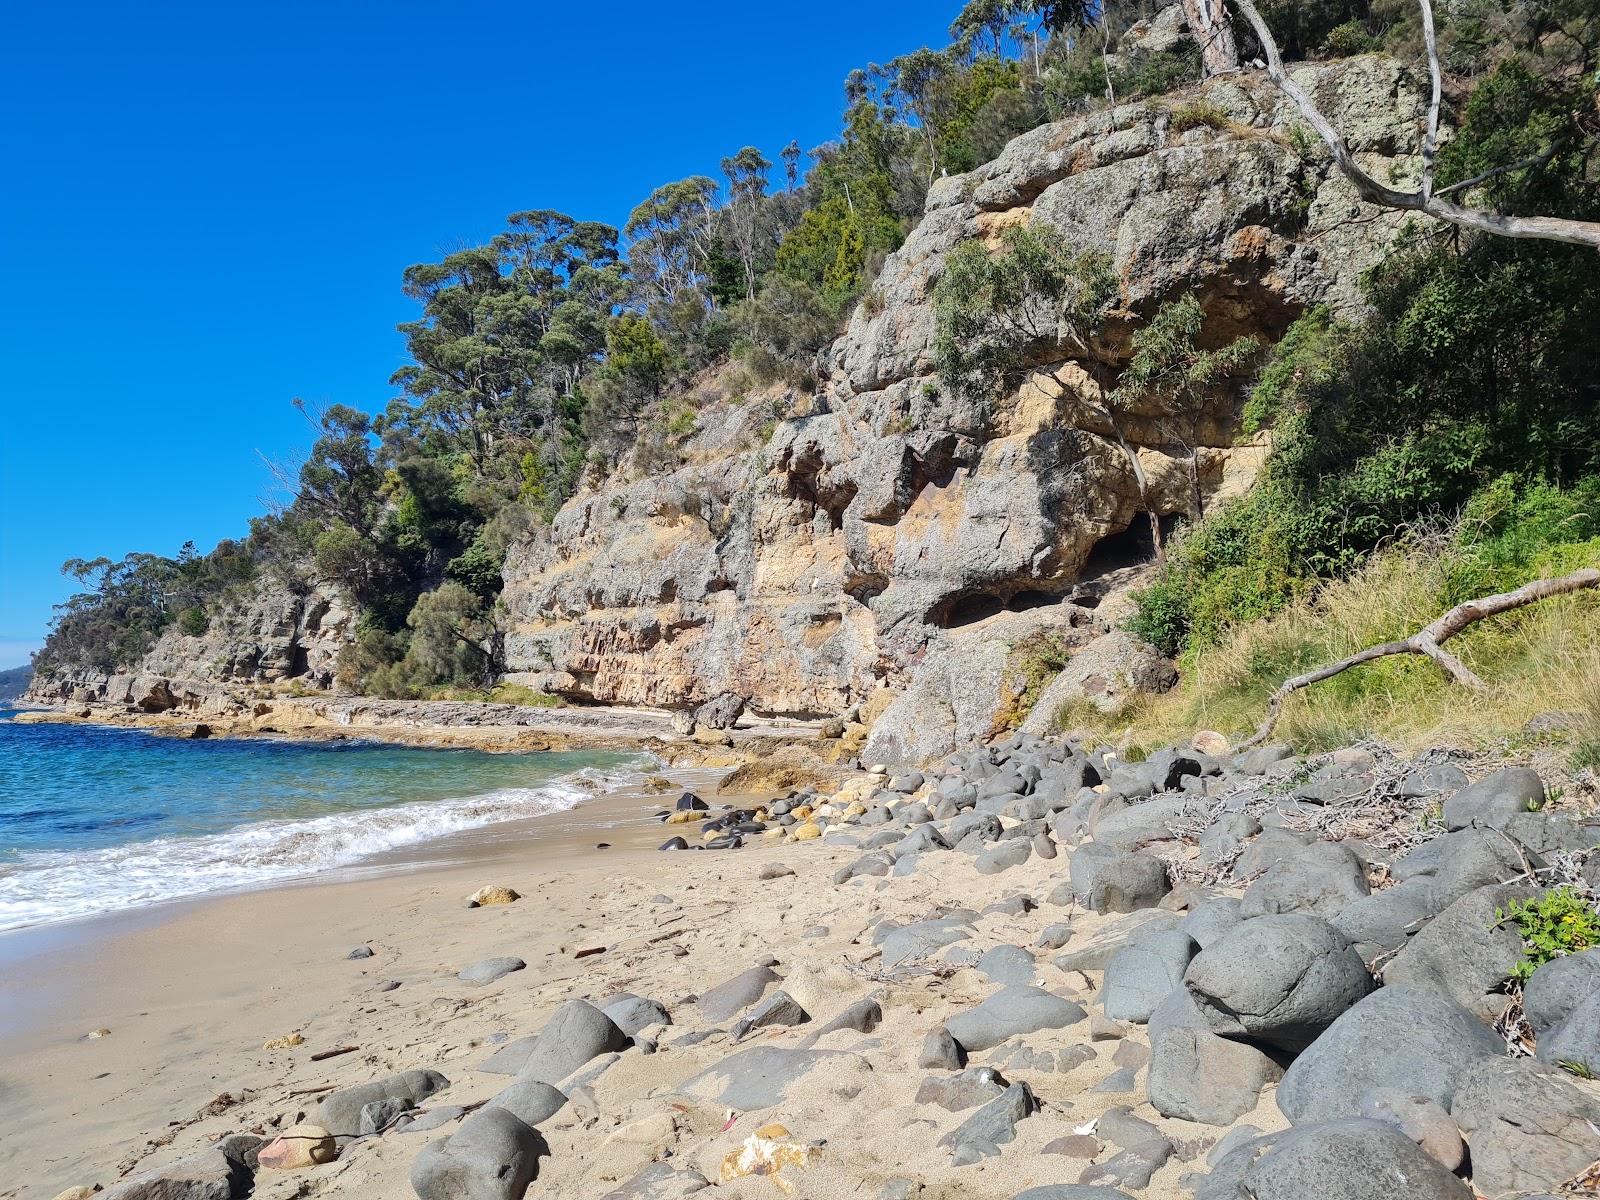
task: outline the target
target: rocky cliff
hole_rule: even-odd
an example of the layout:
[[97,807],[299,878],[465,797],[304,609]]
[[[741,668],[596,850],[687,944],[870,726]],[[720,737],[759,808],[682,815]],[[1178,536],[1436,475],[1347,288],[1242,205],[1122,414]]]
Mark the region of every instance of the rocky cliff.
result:
[[[1361,211],[1349,187],[1303,148],[1294,115],[1271,87],[1234,80],[1213,83],[1186,112],[1169,101],[1133,104],[1031,130],[985,168],[935,183],[924,216],[830,352],[819,396],[797,401],[768,435],[753,404],[709,413],[678,471],[618,478],[571,501],[546,533],[516,551],[506,569],[509,665],[516,678],[578,700],[691,708],[730,694],[760,713],[831,717],[863,706],[874,721],[867,754],[889,761],[926,758],[987,731],[1012,700],[1015,647],[1045,629],[1070,651],[1105,633],[1103,598],[1150,551],[1144,502],[1084,365],[1044,346],[1026,383],[989,415],[946,391],[935,374],[933,289],[948,254],[966,239],[994,240],[1009,225],[1046,220],[1077,244],[1110,253],[1121,281],[1121,310],[1096,349],[1102,379],[1126,363],[1128,330],[1165,300],[1193,294],[1204,305],[1210,342],[1252,333],[1270,344],[1308,306],[1358,307],[1358,279],[1397,230],[1396,219]],[[1395,62],[1369,57],[1301,69],[1300,77],[1378,175],[1410,169],[1423,109]],[[1150,479],[1151,507],[1164,518],[1187,508],[1183,439],[1154,410],[1131,413],[1124,430]],[[1205,415],[1199,457],[1204,489],[1212,496],[1249,485],[1265,448],[1234,441],[1237,395]],[[1135,651],[1110,655],[1088,690],[1103,691],[1146,671]]]
[[[1112,627],[1118,598],[1152,553],[1148,518],[1172,518],[1189,508],[1188,455],[1196,430],[1174,428],[1157,405],[1122,413],[1121,431],[1149,480],[1142,492],[1100,400],[1130,356],[1129,334],[1165,301],[1193,295],[1207,314],[1202,340],[1215,345],[1248,333],[1270,344],[1310,305],[1348,313],[1360,306],[1359,277],[1399,229],[1399,217],[1363,208],[1304,133],[1288,103],[1265,81],[1230,77],[1183,96],[1122,106],[1031,130],[974,173],[935,181],[923,217],[828,352],[815,395],[774,392],[704,406],[678,466],[662,471],[636,459],[570,501],[548,527],[510,552],[503,596],[508,678],[580,702],[693,710],[720,726],[741,713],[848,719],[843,747],[883,761],[921,760],[1029,717],[1025,657],[1041,633],[1073,666],[1047,693],[1053,706],[1079,698],[1109,704],[1122,690],[1159,686],[1171,671]],[[1121,288],[1115,314],[1081,361],[1049,343],[1031,348],[1031,372],[1017,390],[987,411],[944,388],[935,370],[933,288],[954,248],[1035,221],[1112,257]],[[170,630],[133,674],[57,677],[35,683],[34,699],[102,699],[156,709],[216,710],[293,682],[326,689],[355,626],[350,606],[319,590],[303,597],[266,586],[194,638]],[[1297,74],[1376,176],[1402,178],[1415,167],[1424,105],[1394,61],[1371,56],[1301,67]],[[1210,501],[1249,486],[1267,446],[1236,439],[1237,388],[1201,415],[1195,452],[1203,491]]]
[[336,589],[317,587],[305,593],[266,579],[218,610],[204,633],[193,637],[169,625],[135,671],[113,674],[85,671],[37,675],[27,697],[39,702],[105,703],[129,705],[151,713],[181,710],[202,714],[227,714],[248,706],[260,695],[293,686],[317,690],[333,688],[339,653],[354,637],[356,610]]

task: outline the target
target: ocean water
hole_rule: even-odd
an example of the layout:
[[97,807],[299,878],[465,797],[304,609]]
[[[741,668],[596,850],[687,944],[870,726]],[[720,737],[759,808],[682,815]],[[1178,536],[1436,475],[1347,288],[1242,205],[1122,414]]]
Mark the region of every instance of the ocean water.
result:
[[129,730],[72,725],[12,724],[9,709],[0,706],[0,931],[221,891],[305,877],[464,830],[573,808],[606,786],[623,781],[645,764],[639,755],[595,752],[508,754],[407,748],[360,742],[313,744],[258,739],[178,741]]

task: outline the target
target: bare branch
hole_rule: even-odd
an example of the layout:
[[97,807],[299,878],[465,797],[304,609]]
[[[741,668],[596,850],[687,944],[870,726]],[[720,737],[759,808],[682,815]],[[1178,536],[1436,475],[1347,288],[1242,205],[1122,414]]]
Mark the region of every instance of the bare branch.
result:
[[1495,167],[1478,175],[1437,190],[1435,195],[1440,197],[1454,193],[1471,190],[1490,180],[1503,174],[1536,166],[1549,162],[1555,155],[1556,147],[1552,145],[1539,153],[1513,163]]
[[[1252,0],[1233,0],[1252,26],[1265,56],[1267,76],[1291,99],[1328,148],[1339,170],[1355,187],[1361,198],[1369,203],[1396,210],[1418,212],[1461,227],[1502,237],[1552,241],[1600,249],[1600,223],[1542,216],[1522,217],[1465,208],[1424,191],[1401,192],[1382,185],[1359,165],[1346,142],[1306,92],[1288,75],[1275,40]],[[1424,137],[1424,186],[1431,189],[1428,161],[1431,141]],[[1430,135],[1436,135],[1437,111],[1430,109]],[[1421,0],[1426,18],[1431,22],[1431,11],[1426,0]],[[1430,56],[1430,68],[1437,73],[1436,50]]]
[[1438,131],[1442,91],[1442,75],[1439,58],[1433,10],[1431,0],[1419,0],[1423,25],[1425,48],[1429,66],[1431,91],[1426,130],[1422,145],[1422,174],[1419,193],[1425,204],[1433,194],[1433,181],[1438,142]]
[[1263,744],[1277,724],[1283,703],[1291,694],[1361,664],[1392,655],[1416,654],[1428,657],[1441,665],[1459,684],[1482,691],[1485,683],[1453,656],[1442,650],[1441,645],[1477,621],[1551,597],[1584,589],[1600,587],[1600,570],[1589,568],[1562,578],[1537,580],[1515,590],[1465,602],[1453,608],[1409,638],[1373,646],[1338,661],[1286,680],[1269,697],[1267,717],[1254,735],[1239,746],[1240,751]]

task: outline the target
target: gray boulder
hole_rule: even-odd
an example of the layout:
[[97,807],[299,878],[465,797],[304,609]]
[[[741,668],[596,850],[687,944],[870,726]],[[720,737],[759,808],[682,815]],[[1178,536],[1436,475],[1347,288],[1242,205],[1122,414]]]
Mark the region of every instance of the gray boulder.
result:
[[537,1041],[537,1035],[528,1035],[508,1042],[498,1048],[478,1069],[488,1073],[515,1075],[519,1073],[531,1054]]
[[1015,1140],[1017,1123],[1028,1116],[1037,1105],[1027,1084],[1018,1082],[1008,1085],[1002,1094],[987,1102],[958,1126],[940,1138],[937,1144],[949,1148],[959,1155],[964,1146],[1001,1146]]
[[947,917],[916,922],[903,926],[880,925],[874,930],[873,941],[882,946],[882,963],[887,968],[909,960],[928,957],[938,950],[971,937],[974,932],[970,917],[953,915]]
[[1600,990],[1600,950],[1589,950],[1557,958],[1538,967],[1523,987],[1523,1010],[1530,1026],[1539,1034],[1559,1024],[1586,999]]
[[1146,1033],[1149,1045],[1155,1047],[1165,1032],[1175,1029],[1194,1029],[1210,1032],[1209,1022],[1195,1004],[1194,998],[1187,988],[1180,985],[1167,995],[1151,1014],[1146,1026]]
[[1498,992],[1524,953],[1524,945],[1516,927],[1498,920],[1496,913],[1506,905],[1538,894],[1538,889],[1521,885],[1494,885],[1478,888],[1452,903],[1417,932],[1382,972],[1385,985],[1403,985],[1442,992],[1481,1019],[1492,1020],[1504,1009],[1505,997]]
[[419,1200],[521,1200],[537,1173],[538,1159],[548,1151],[540,1134],[508,1110],[489,1106],[469,1116],[449,1138],[427,1144],[412,1163],[410,1183]]
[[766,966],[757,966],[749,969],[700,995],[696,1002],[696,1007],[701,1017],[710,1022],[726,1020],[759,1000],[769,986],[781,978]]
[[1544,865],[1538,856],[1529,854],[1502,833],[1485,829],[1470,829],[1437,837],[1409,852],[1393,864],[1391,872],[1395,880],[1403,882],[1418,878],[1426,879],[1436,893],[1435,912],[1472,890],[1490,884],[1510,881],[1526,874],[1529,865],[1536,867]]
[[497,980],[510,973],[523,970],[526,966],[525,962],[519,958],[502,956],[489,958],[476,963],[458,972],[458,979],[475,986],[484,986]]
[[1246,1162],[1233,1192],[1197,1191],[1197,1198],[1240,1200],[1378,1200],[1472,1200],[1472,1190],[1425,1153],[1394,1125],[1377,1121],[1350,1119],[1297,1127],[1242,1146],[1218,1164],[1217,1173],[1237,1168],[1236,1156]]
[[559,1083],[600,1055],[625,1049],[630,1043],[628,1036],[598,1008],[584,1001],[573,999],[561,1005],[542,1029],[518,1076],[551,1084]]
[[991,1067],[972,1067],[947,1076],[932,1076],[922,1079],[914,1098],[917,1104],[934,1104],[950,1112],[964,1111],[999,1097],[1005,1093],[1009,1083]]
[[1318,842],[1275,864],[1246,889],[1241,900],[1241,916],[1247,917],[1305,911],[1328,920],[1352,902],[1371,894],[1363,862],[1356,853],[1343,844]]
[[1215,1126],[1227,1126],[1255,1108],[1265,1084],[1281,1079],[1283,1069],[1260,1050],[1248,1044],[1223,1038],[1204,1029],[1177,1027],[1165,1029],[1152,1043],[1152,1055],[1146,1082],[1148,1101],[1160,1115]]
[[826,1066],[853,1073],[870,1071],[871,1067],[864,1058],[848,1052],[757,1046],[738,1051],[681,1084],[678,1091],[691,1099],[718,1104],[744,1112],[772,1106],[783,1102],[788,1091],[813,1071]]
[[1543,781],[1536,771],[1526,768],[1510,768],[1493,773],[1477,783],[1460,790],[1444,804],[1444,816],[1446,828],[1455,831],[1474,826],[1498,829],[1517,815],[1536,811],[1544,806],[1546,795]]
[[1009,985],[1003,988],[973,1008],[954,1016],[945,1024],[949,1035],[967,1052],[989,1049],[1012,1037],[1041,1030],[1064,1028],[1085,1019],[1086,1013],[1081,1005],[1032,986]]
[[1183,981],[1213,1033],[1247,1039],[1292,1052],[1303,1050],[1375,986],[1361,959],[1341,932],[1320,918],[1307,914],[1295,913],[1249,919],[1236,926],[1192,961]]
[[367,1105],[376,1101],[400,1099],[413,1106],[449,1086],[449,1080],[438,1072],[426,1068],[397,1073],[377,1080],[332,1091],[320,1101],[314,1122],[341,1140],[359,1136],[362,1109]]
[[1188,935],[1204,950],[1241,922],[1240,901],[1233,897],[1213,897],[1196,904],[1176,927]]
[[672,1025],[672,1019],[665,1007],[655,1000],[626,993],[602,999],[600,1006],[603,1012],[625,1035],[632,1037],[641,1030],[652,1025]]
[[1427,878],[1419,877],[1402,881],[1393,886],[1354,901],[1331,918],[1331,924],[1346,936],[1363,961],[1369,962],[1392,955],[1406,945],[1410,938],[1438,913],[1438,892]]
[[1458,1074],[1476,1058],[1503,1054],[1503,1042],[1491,1029],[1442,994],[1397,986],[1380,988],[1348,1010],[1289,1067],[1277,1091],[1278,1106],[1296,1125],[1335,1119],[1358,1114],[1363,1096],[1376,1089],[1393,1089],[1430,1099],[1448,1110]]
[[1166,863],[1150,855],[1136,852],[1128,853],[1090,843],[1073,852],[1070,858],[1071,881],[1074,891],[1085,906],[1098,913],[1126,913],[1155,906],[1171,889]]
[[1592,1076],[1600,1076],[1600,992],[1592,994],[1570,1011],[1559,1023],[1539,1034],[1537,1040],[1536,1057],[1542,1062],[1571,1067],[1579,1071],[1586,1071]]
[[1013,945],[1003,944],[994,947],[983,953],[974,966],[992,982],[1003,984],[1032,984],[1036,970],[1034,958],[1027,950]]
[[931,824],[918,825],[909,833],[894,842],[889,851],[892,858],[898,860],[910,855],[915,855],[934,850],[950,850],[955,843]]
[[894,860],[888,856],[880,853],[869,853],[839,868],[832,877],[833,885],[840,886],[856,878],[878,877],[887,876],[893,868]]
[[1105,1016],[1117,1020],[1144,1023],[1172,990],[1182,984],[1187,971],[1199,948],[1186,933],[1172,930],[1144,937],[1118,951],[1107,964],[1100,996]]
[[918,1068],[931,1069],[958,1070],[964,1066],[966,1060],[964,1051],[946,1029],[941,1027],[931,1030],[925,1037],[917,1062]]
[[496,1094],[486,1107],[505,1109],[531,1128],[541,1125],[566,1105],[568,1099],[565,1093],[547,1083],[534,1080],[518,1080]]
[[1595,1087],[1579,1083],[1557,1068],[1521,1059],[1484,1058],[1465,1067],[1458,1079],[1450,1112],[1470,1148],[1474,1188],[1486,1196],[1497,1197],[1539,1190],[1555,1191],[1600,1158],[1600,1102]]
[[1398,1127],[1436,1161],[1452,1172],[1459,1170],[1465,1158],[1465,1146],[1459,1129],[1453,1119],[1434,1101],[1393,1090],[1378,1090],[1367,1094],[1363,1099],[1360,1115],[1365,1118],[1385,1121]]
[[790,1027],[808,1022],[810,1017],[806,1010],[785,991],[779,990],[768,995],[735,1024],[731,1032],[732,1041],[739,1042],[755,1030],[771,1027]]
[[1317,840],[1313,835],[1290,830],[1277,826],[1270,826],[1261,830],[1258,836],[1244,848],[1234,866],[1234,877],[1242,882],[1253,879],[1278,863],[1299,853]]
[[977,871],[981,874],[996,874],[1026,862],[1032,853],[1032,846],[1027,838],[1010,838],[1004,839],[979,853],[974,864]]
[[244,1134],[236,1134],[224,1138],[216,1144],[167,1166],[155,1168],[96,1193],[97,1200],[234,1200],[251,1194],[255,1155],[265,1143],[265,1138]]
[[807,1044],[836,1031],[847,1030],[865,1034],[874,1031],[882,1021],[882,1010],[878,1001],[868,998],[853,1003],[821,1027]]
[[1103,971],[1116,953],[1126,946],[1155,933],[1175,928],[1181,921],[1177,914],[1160,909],[1146,908],[1127,914],[1081,941],[1074,941],[1072,948],[1056,956],[1052,961],[1062,971]]

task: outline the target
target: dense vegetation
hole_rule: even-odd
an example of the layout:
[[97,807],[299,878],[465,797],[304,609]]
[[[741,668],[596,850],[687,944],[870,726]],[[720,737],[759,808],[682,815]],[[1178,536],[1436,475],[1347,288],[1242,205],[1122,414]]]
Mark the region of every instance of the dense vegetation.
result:
[[[170,624],[198,636],[235,595],[264,575],[297,589],[333,582],[360,604],[362,629],[340,672],[349,686],[395,696],[490,684],[501,668],[496,607],[507,548],[550,518],[575,489],[618,472],[654,472],[673,466],[707,396],[757,386],[815,387],[816,360],[919,216],[932,181],[991,159],[1012,136],[1048,119],[1195,81],[1202,67],[1190,41],[1118,41],[1128,27],[1166,7],[1157,0],[1098,5],[1059,0],[971,0],[955,18],[951,43],[851,73],[839,137],[809,152],[792,141],[772,157],[748,146],[721,160],[718,172],[667,183],[640,201],[621,229],[545,210],[513,214],[490,241],[405,270],[401,283],[419,314],[403,326],[410,358],[392,377],[396,397],[377,415],[338,406],[310,414],[318,437],[305,463],[285,475],[291,501],[212,553],[67,564],[84,589],[63,606],[38,667],[112,669],[135,662]],[[1558,246],[1417,233],[1370,281],[1374,315],[1353,329],[1309,313],[1268,363],[1247,417],[1274,429],[1277,446],[1263,485],[1243,500],[1191,524],[1140,609],[1139,630],[1175,653],[1214,643],[1235,623],[1272,612],[1353,569],[1396,531],[1489,494],[1512,506],[1567,504],[1600,465],[1593,330],[1600,327],[1600,285],[1590,254]],[[1462,132],[1442,153],[1442,184],[1538,152],[1537,165],[1495,177],[1480,194],[1505,209],[1595,216],[1595,18],[1583,0],[1483,0],[1441,13],[1441,37]],[[1104,261],[1019,231],[1000,256],[958,251],[941,302],[941,364],[960,385],[991,398],[1007,383],[1005,355],[983,350],[1025,343],[1034,314],[1008,290],[1019,285],[1051,295],[1049,318],[1079,340],[1091,338],[1106,302]],[[1198,351],[1196,306],[1179,301],[1147,317],[1123,390],[1107,386],[1108,413],[1154,394],[1174,413],[1256,361],[1253,345]],[[1262,6],[1290,56],[1415,50],[1421,37],[1412,0],[1286,0]]]
[[[1536,547],[1564,540],[1581,544],[1600,530],[1600,376],[1593,331],[1600,328],[1600,274],[1591,251],[1551,243],[1462,237],[1450,230],[1408,237],[1367,279],[1371,315],[1354,325],[1336,323],[1321,309],[1303,316],[1277,348],[1246,409],[1246,427],[1273,426],[1276,446],[1260,485],[1179,539],[1162,578],[1142,599],[1136,629],[1170,654],[1216,643],[1231,627],[1273,613],[1321,580],[1349,573],[1376,548],[1416,523],[1460,513],[1494,515],[1468,524],[1511,539],[1493,571],[1461,582],[1462,592],[1511,584],[1530,568]],[[1600,217],[1594,138],[1583,126],[1592,116],[1593,84],[1540,76],[1515,57],[1502,62],[1471,95],[1459,135],[1440,155],[1442,184],[1549,149],[1546,162],[1493,179],[1486,190],[1501,210]]]

